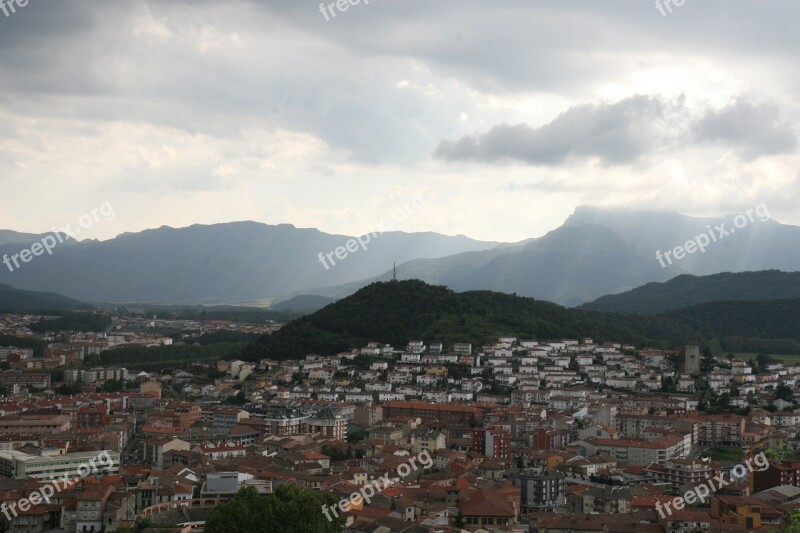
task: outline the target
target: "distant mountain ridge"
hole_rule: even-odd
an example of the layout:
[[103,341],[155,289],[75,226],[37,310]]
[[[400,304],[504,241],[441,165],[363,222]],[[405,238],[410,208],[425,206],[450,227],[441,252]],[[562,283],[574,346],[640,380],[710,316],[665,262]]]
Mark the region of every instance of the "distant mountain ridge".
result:
[[[562,226],[539,238],[529,240],[523,245],[514,245],[442,258],[411,261],[398,266],[398,276],[404,279],[420,279],[457,290],[491,290],[528,296],[570,306],[576,306],[604,296],[625,292],[650,282],[664,282],[682,274],[705,275],[723,272],[779,269],[785,271],[800,271],[800,227],[781,224],[752,211],[745,227],[735,229],[733,216],[718,218],[696,218],[676,213],[606,209],[586,206],[577,208]],[[706,246],[704,254],[698,251],[679,260],[659,262],[656,253],[674,249],[722,224],[737,231]],[[380,276],[341,286],[319,288],[308,292],[326,296],[343,297],[374,281],[389,279],[389,271]]]
[[[769,218],[767,210],[752,211],[746,224],[699,251],[667,264],[659,261],[656,253],[669,251],[722,224],[733,230],[736,215],[720,218],[696,218],[674,213],[579,207],[562,225],[543,236],[514,243],[483,242],[464,237],[425,233],[387,232],[360,247],[351,236],[329,234],[313,229],[245,222],[156,229],[124,234],[107,241],[83,241],[55,248],[53,256],[41,256],[13,272],[0,270],[0,281],[22,289],[54,291],[87,302],[117,303],[134,302],[154,304],[265,305],[299,296],[314,296],[332,299],[343,298],[370,283],[392,278],[392,264],[396,262],[398,279],[419,279],[459,291],[489,290],[526,296],[574,307],[604,296],[626,292],[651,282],[664,282],[683,274],[701,275],[777,269],[788,272],[800,270],[800,227],[781,224]],[[0,254],[19,252],[19,244],[0,245]]]
[[20,290],[5,284],[0,284],[0,310],[23,311],[60,310],[77,310],[88,309],[89,306],[79,301],[68,298],[56,293],[32,291]]
[[[675,268],[664,270],[609,229],[594,224],[561,227],[524,245],[485,252],[477,252],[441,259],[417,260],[401,265],[397,272],[404,279],[422,279],[432,283],[443,284],[456,291],[477,290],[489,290],[529,296],[566,305],[574,305],[590,299],[595,295],[618,291],[621,287],[633,288],[654,279],[666,280],[680,270]],[[460,260],[468,255],[472,265]]]
[[[0,230],[0,246],[7,245],[20,245],[27,246],[41,240],[46,235],[53,235],[52,233],[42,234],[23,233],[11,230]],[[61,236],[61,245],[72,244],[78,241],[71,239],[63,232],[59,232]]]
[[681,275],[663,283],[650,283],[623,293],[604,296],[580,306],[580,309],[606,312],[656,314],[679,309],[694,305],[722,301],[756,301],[790,299],[800,298],[800,272],[783,272],[776,270],[734,273],[728,272],[706,276]]
[[[53,249],[53,255],[40,256],[12,272],[0,268],[0,281],[23,289],[57,291],[67,296],[89,302],[117,303],[132,302],[159,304],[242,304],[286,295],[313,287],[346,283],[373,276],[398,263],[421,257],[441,257],[470,250],[483,250],[495,247],[498,243],[479,241],[462,236],[446,236],[429,232],[419,233],[385,232],[362,247],[347,251],[344,259],[333,256],[337,264],[326,267],[319,261],[319,255],[344,251],[354,237],[328,234],[315,229],[297,228],[288,224],[272,225],[246,221],[208,225],[195,225],[184,228],[163,227],[135,233],[127,233],[106,241],[83,241]],[[20,244],[0,245],[0,255],[20,252]]]
[[314,295],[299,295],[270,306],[270,310],[281,311],[292,311],[300,313],[312,312],[318,310],[335,301],[335,299]]
[[[601,225],[613,231],[640,250],[657,263],[655,252],[671,250],[700,235],[712,233],[718,239],[708,245],[703,253],[696,252],[672,263],[685,272],[696,275],[765,270],[800,271],[800,227],[782,224],[770,218],[768,209],[763,205],[750,210],[749,215],[742,213],[716,218],[698,218],[670,212],[607,209],[587,206],[578,207],[566,221],[564,226],[580,224]],[[746,223],[741,227],[735,227],[735,217],[743,217]],[[729,234],[720,238],[716,227],[725,224],[723,230]]]

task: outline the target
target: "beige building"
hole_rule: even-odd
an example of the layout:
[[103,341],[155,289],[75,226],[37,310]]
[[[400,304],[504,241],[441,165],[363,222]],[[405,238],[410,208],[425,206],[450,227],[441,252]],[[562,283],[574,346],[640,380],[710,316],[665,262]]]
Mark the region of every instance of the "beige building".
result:
[[61,414],[59,415],[32,415],[25,414],[21,415],[11,415],[0,417],[0,434],[40,432],[45,433],[59,433],[69,430],[71,426],[69,416]]
[[355,408],[354,419],[355,424],[364,428],[371,428],[383,420],[383,409],[379,405],[368,403],[370,404],[360,405]]
[[161,398],[161,385],[154,381],[148,381],[141,384],[139,388],[140,393],[150,395],[156,394],[158,398]]
[[691,450],[691,435],[682,436],[678,435],[670,435],[657,441],[651,442],[628,439],[586,439],[596,447],[597,454],[607,455],[615,459],[620,466],[648,465],[652,463],[664,463],[671,459],[682,457],[688,454]]
[[68,474],[72,478],[83,475],[90,475],[119,474],[120,456],[117,452],[105,450],[100,452],[96,451],[46,455],[33,455],[17,451],[0,451],[0,474],[16,479],[33,478],[40,481],[48,480]]
[[188,442],[179,439],[163,438],[153,438],[142,441],[143,451],[143,459],[146,464],[156,467],[160,469],[164,468],[164,453],[171,451],[189,451],[191,446]]
[[378,441],[384,445],[397,445],[402,444],[405,440],[405,434],[403,429],[390,427],[383,427],[379,428],[375,428],[369,431],[369,439]]
[[419,431],[415,431],[412,435],[412,452],[418,454],[423,451],[432,451],[446,448],[446,436],[443,432],[435,430],[421,430]]

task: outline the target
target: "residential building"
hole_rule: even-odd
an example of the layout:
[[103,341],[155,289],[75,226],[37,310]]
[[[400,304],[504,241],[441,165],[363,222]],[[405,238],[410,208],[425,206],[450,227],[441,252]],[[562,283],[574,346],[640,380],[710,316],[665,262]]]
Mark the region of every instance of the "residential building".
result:
[[472,431],[472,453],[479,454],[488,457],[507,461],[511,461],[511,437],[509,432],[504,429],[496,428],[474,428]]
[[564,475],[560,472],[543,469],[525,469],[512,476],[512,482],[521,489],[520,501],[522,514],[537,513],[551,511],[565,504],[565,488]]

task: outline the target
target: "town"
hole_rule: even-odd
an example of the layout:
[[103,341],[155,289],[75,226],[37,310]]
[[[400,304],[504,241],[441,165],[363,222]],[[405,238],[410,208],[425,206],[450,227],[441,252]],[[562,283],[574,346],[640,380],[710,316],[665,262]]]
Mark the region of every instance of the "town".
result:
[[[783,527],[800,504],[800,461],[794,458],[800,414],[794,399],[800,367],[764,354],[747,357],[712,352],[691,341],[669,350],[589,339],[542,340],[502,337],[485,346],[412,339],[403,347],[374,342],[333,356],[302,354],[298,360],[201,360],[148,372],[130,364],[105,364],[121,347],[134,346],[149,350],[220,331],[267,335],[282,328],[280,323],[246,324],[223,320],[173,320],[139,315],[109,316],[104,331],[32,331],[43,315],[8,314],[0,316],[0,335],[41,342],[45,347],[0,346],[0,490],[4,527],[9,531],[58,531],[189,530],[203,527],[214,508],[246,488],[268,495],[285,486],[332,495],[348,532],[398,531],[679,532],[745,531]],[[409,459],[424,454],[431,459],[426,468],[402,468]],[[705,497],[685,502],[679,496],[704,485]],[[95,468],[78,477],[73,473],[90,460]],[[381,477],[391,480],[376,490],[369,484]],[[369,487],[370,498],[355,497]]]

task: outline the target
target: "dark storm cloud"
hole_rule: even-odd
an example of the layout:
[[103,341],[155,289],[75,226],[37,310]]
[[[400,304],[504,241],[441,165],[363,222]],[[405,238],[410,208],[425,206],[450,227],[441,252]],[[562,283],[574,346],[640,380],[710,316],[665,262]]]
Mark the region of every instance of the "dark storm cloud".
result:
[[796,132],[791,125],[781,120],[779,108],[773,104],[755,105],[741,97],[729,106],[719,110],[709,110],[701,120],[695,125],[694,132],[697,140],[703,142],[721,143],[738,150],[743,159],[751,160],[766,155],[789,153],[795,150],[797,143]]
[[659,125],[665,118],[666,103],[658,99],[642,96],[636,96],[613,104],[585,105],[571,108],[549,123],[535,129],[525,124],[496,126],[484,134],[463,137],[456,141],[441,141],[435,152],[436,157],[448,160],[473,160],[485,162],[516,160],[531,164],[556,165],[568,159],[596,157],[608,164],[620,164],[632,162],[655,148],[660,139]]
[[[534,128],[526,124],[495,126],[486,133],[465,136],[457,140],[442,140],[434,152],[436,158],[451,161],[474,161],[486,163],[516,161],[534,165],[558,165],[568,160],[596,158],[607,164],[626,164],[667,149],[671,151],[691,148],[697,141],[736,150],[745,161],[768,155],[790,153],[796,148],[796,133],[791,125],[780,120],[778,107],[773,104],[754,104],[741,97],[731,105],[718,110],[707,110],[702,118],[695,121],[680,100],[671,103],[652,97],[636,96],[613,104],[587,105],[572,107],[547,124]],[[690,134],[678,134],[670,124],[684,127]]]

